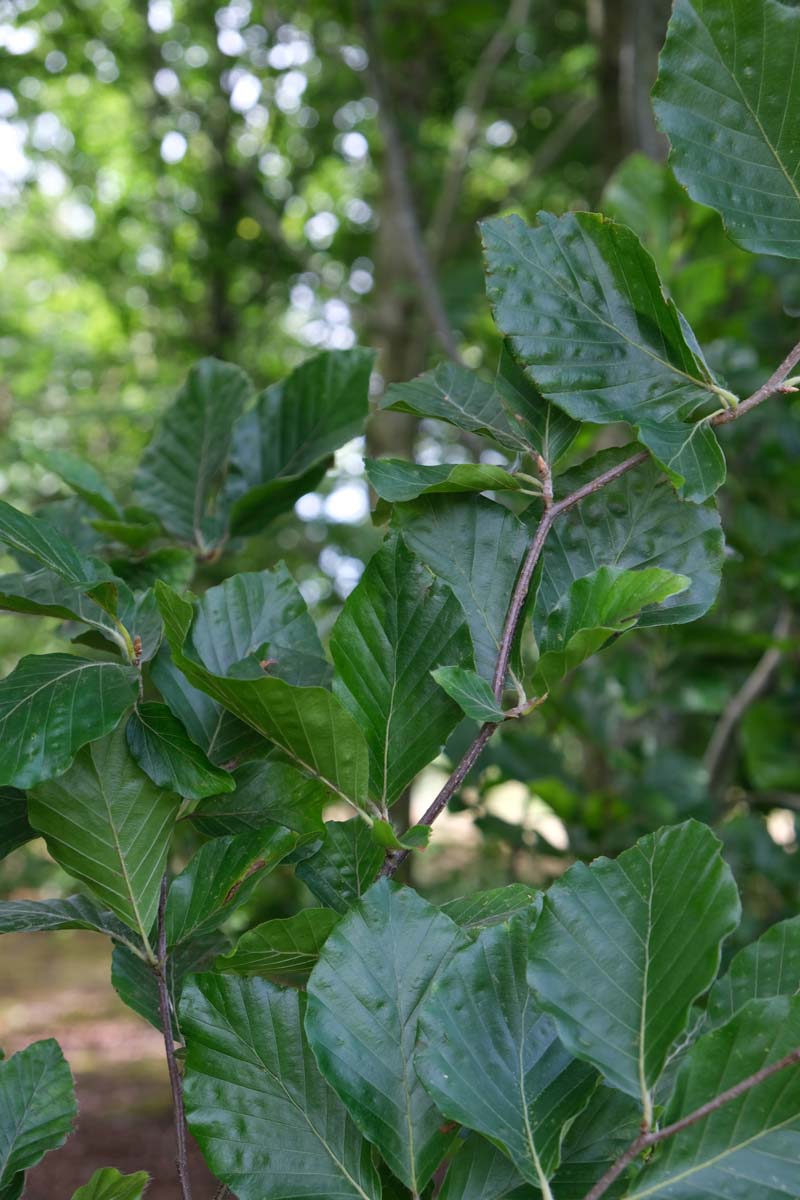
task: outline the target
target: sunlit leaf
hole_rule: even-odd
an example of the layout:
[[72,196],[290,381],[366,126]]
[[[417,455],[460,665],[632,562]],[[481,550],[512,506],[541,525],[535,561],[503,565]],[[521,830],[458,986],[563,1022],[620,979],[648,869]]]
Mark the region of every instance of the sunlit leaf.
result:
[[94,1173],[88,1183],[77,1189],[73,1194],[72,1200],[141,1200],[150,1178],[146,1171],[142,1171],[123,1176],[116,1168],[101,1168]]

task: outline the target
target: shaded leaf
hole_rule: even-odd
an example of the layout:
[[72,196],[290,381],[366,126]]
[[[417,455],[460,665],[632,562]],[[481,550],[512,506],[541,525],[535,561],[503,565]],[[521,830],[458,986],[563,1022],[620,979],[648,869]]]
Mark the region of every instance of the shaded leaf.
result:
[[473,643],[477,670],[484,677],[491,678],[497,658],[509,599],[528,544],[528,532],[520,520],[502,506],[484,498],[423,497],[415,501],[394,507],[393,521],[401,530],[406,543],[436,575],[449,584],[465,612]]
[[495,385],[500,399],[530,448],[541,454],[545,461],[553,467],[573,443],[580,429],[580,423],[571,419],[565,412],[545,399],[515,360],[508,343],[504,342],[499,360]]
[[734,956],[726,974],[716,981],[709,996],[706,1011],[707,1027],[714,1027],[727,1021],[749,1001],[755,999],[769,999],[776,996],[797,994],[800,990],[800,916],[774,924],[755,942],[745,947]]
[[0,576],[0,608],[10,611],[79,621],[101,631],[106,638],[119,639],[113,624],[113,620],[105,610],[77,586],[70,584],[54,571],[43,568],[27,574],[17,573]]
[[539,1188],[525,1182],[507,1155],[487,1140],[474,1133],[466,1139],[464,1146],[457,1151],[449,1167],[437,1200],[541,1200],[541,1192]]
[[123,578],[131,589],[139,591],[152,587],[156,580],[160,579],[177,589],[188,587],[193,577],[196,564],[194,554],[186,547],[169,546],[159,548],[144,556],[133,559],[112,559],[109,564],[115,574]]
[[0,683],[0,783],[28,787],[64,773],[82,746],[111,732],[117,725],[137,694],[138,675],[135,668],[112,662],[92,661],[65,654],[25,656],[13,672]]
[[631,230],[594,213],[569,213],[558,219],[542,212],[539,227],[529,228],[517,217],[487,220],[482,226],[487,267],[487,290],[498,326],[509,339],[516,357],[541,391],[577,420],[601,423],[627,421],[685,497],[699,502],[712,494],[725,479],[725,463],[710,425],[690,420],[713,399],[730,403],[730,394],[717,383],[684,319],[664,291],[652,259]]
[[356,1197],[360,1200],[379,1200],[381,1191],[369,1144],[363,1140],[338,1098],[319,1073],[302,1030],[306,996],[292,989],[283,989],[260,979],[215,974],[199,976],[185,989],[180,1015],[187,1042],[185,1097],[189,1126],[212,1171],[241,1200],[261,1200],[265,1197]]
[[118,920],[112,912],[103,910],[88,896],[76,895],[65,899],[55,900],[20,900],[0,901],[0,933],[37,932],[71,929],[89,930],[109,936],[115,941],[127,945],[137,954],[141,954],[142,947],[131,934],[129,927]]
[[192,605],[161,583],[156,583],[156,592],[173,661],[185,674],[190,683],[204,690],[215,700],[277,745],[299,766],[325,784],[336,795],[357,807],[367,806],[368,755],[366,742],[355,722],[336,697],[320,687],[294,687],[277,678],[233,679],[215,674],[184,653],[184,645],[193,613]]
[[136,708],[127,724],[126,733],[129,747],[135,760],[155,784],[188,799],[198,799],[233,791],[236,785],[229,773],[213,765],[200,748],[188,736],[184,728],[166,705],[155,702],[141,702]]
[[478,929],[490,926],[509,919],[519,912],[526,910],[540,901],[541,893],[532,888],[520,883],[513,883],[506,886],[475,893],[449,901],[441,906],[442,911],[457,924],[468,929]]
[[292,917],[267,921],[250,930],[239,939],[233,951],[217,960],[216,969],[239,974],[278,974],[307,973],[313,968],[326,939],[339,920],[339,915],[329,908],[303,909]]
[[480,1132],[502,1146],[526,1180],[544,1189],[559,1165],[563,1129],[585,1107],[598,1082],[595,1070],[572,1057],[559,1041],[554,1021],[535,1006],[526,979],[528,941],[534,912],[529,911],[482,931],[477,940],[455,954],[434,982],[419,1012],[419,1046],[414,1060],[417,1072],[440,1110],[447,1117]]
[[147,1172],[143,1171],[123,1176],[116,1168],[101,1168],[95,1172],[87,1184],[83,1185],[74,1192],[72,1200],[141,1200],[150,1178]]
[[369,381],[374,357],[372,350],[358,349],[322,352],[297,368],[285,379],[261,392],[255,406],[234,425],[230,470],[226,486],[226,502],[230,507],[230,523],[233,534],[257,533],[272,519],[293,506],[298,497],[317,486],[335,450],[363,432],[368,412]]
[[500,467],[486,464],[444,464],[425,466],[399,459],[383,458],[379,459],[365,459],[365,471],[370,484],[378,496],[389,502],[399,502],[413,499],[423,494],[477,492],[496,490],[516,491],[523,487],[523,482]]
[[326,832],[321,813],[331,797],[328,789],[315,780],[307,777],[287,763],[269,759],[244,764],[230,773],[236,789],[233,793],[211,797],[198,804],[191,813],[192,822],[205,834],[212,837],[243,833],[275,823],[297,832],[304,841]]
[[158,516],[167,530],[177,538],[196,543],[202,551],[213,545],[225,531],[223,517],[213,509],[214,494],[220,485],[231,445],[233,424],[243,409],[252,389],[249,379],[239,367],[207,357],[194,365],[171,407],[164,414],[153,438],[145,450],[134,480],[134,491],[138,503]]
[[60,478],[79,496],[101,514],[112,519],[120,516],[120,511],[111,489],[98,471],[89,463],[77,456],[65,451],[56,449],[44,450],[37,447],[25,447],[25,457],[29,460],[37,463]]
[[137,550],[143,548],[162,533],[162,528],[159,522],[154,519],[147,523],[97,519],[92,522],[93,528],[103,535],[108,541],[121,543]]
[[[800,1131],[800,1066],[794,1065],[776,1074],[664,1143],[660,1153],[645,1167],[626,1194],[628,1200],[642,1200],[647,1197],[682,1200],[711,1196],[781,1200],[796,1193],[798,1173],[798,1135]],[[770,1063],[777,1061],[800,1045],[800,998],[781,997],[751,1001],[724,1026],[700,1038],[692,1047],[678,1075],[675,1089],[662,1118],[665,1126],[683,1117]]]
[[460,708],[436,686],[429,672],[442,661],[470,662],[471,644],[462,608],[448,586],[434,579],[398,537],[389,539],[370,560],[358,584],[347,599],[331,633],[330,646],[335,665],[334,692],[365,734],[369,755],[370,796],[383,808],[393,805],[424,766],[437,756],[461,716]]
[[314,854],[297,864],[296,874],[320,902],[340,913],[345,913],[372,885],[384,860],[384,852],[374,839],[370,829],[359,817],[343,822],[325,822],[325,837],[321,846]]
[[279,825],[257,831],[217,838],[200,847],[186,868],[170,885],[167,901],[165,923],[167,939],[170,946],[214,930],[237,908],[246,901],[261,878],[272,871],[297,846],[297,835]]
[[[112,954],[111,983],[123,1003],[162,1033],[158,980],[152,966],[123,946],[116,946]],[[182,942],[170,950],[167,965],[167,975],[173,1020],[173,1032],[177,1042],[182,1042],[183,1037],[176,1015],[185,980],[191,975],[212,969],[219,955],[231,949],[229,940],[217,930]]]
[[62,1145],[70,1133],[77,1114],[77,1107],[71,1073],[57,1042],[51,1038],[32,1044],[0,1063],[0,1188],[17,1187],[19,1173],[33,1166],[50,1150]]
[[488,681],[473,671],[453,666],[444,666],[431,672],[435,681],[459,706],[466,716],[481,723],[489,722],[498,723],[505,719],[505,714],[500,706]]
[[31,827],[27,817],[27,800],[24,792],[10,787],[1,787],[0,792],[0,862],[9,855],[12,851],[36,837],[36,831]]
[[562,1040],[571,1053],[596,1065],[611,1085],[640,1100],[645,1119],[652,1119],[652,1094],[674,1042],[686,1028],[692,1003],[710,986],[719,968],[721,942],[738,924],[740,907],[736,886],[720,854],[720,842],[706,826],[690,821],[643,838],[613,861],[602,857],[588,866],[578,862],[546,894],[542,914],[530,938],[529,980],[542,1007],[554,1017]]
[[[568,593],[573,581],[593,574],[601,566],[614,566],[629,570],[654,566],[691,578],[691,587],[639,616],[639,627],[690,622],[703,615],[712,606],[719,588],[724,549],[719,515],[713,506],[682,503],[652,464],[644,463],[581,502],[554,524],[546,543],[534,611],[534,626],[539,631],[550,613]],[[558,496],[565,496],[630,456],[630,447],[605,451],[558,478]]]
[[411,890],[383,880],[379,881],[342,919],[328,938],[308,983],[309,1003],[305,1027],[320,1069],[345,1103],[358,1127],[378,1148],[391,1170],[414,1192],[422,1191],[452,1141],[452,1133],[440,1131],[441,1119],[412,1067],[418,1011],[437,975],[467,938],[453,922]]
[[800,14],[790,6],[770,0],[733,4],[726,0],[676,0],[660,62],[659,79],[653,94],[658,121],[671,140],[670,166],[694,199],[720,211],[731,238],[749,251],[800,259],[800,146],[796,134],[796,114],[800,98],[800,78],[797,74],[795,53],[800,34]]
[[32,559],[54,572],[69,583],[80,585],[98,581],[99,564],[83,559],[56,527],[40,517],[28,516],[0,499],[0,540],[12,553],[24,555],[24,562]]
[[642,611],[686,590],[692,582],[685,576],[677,575],[659,568],[645,568],[627,571],[619,567],[603,566],[591,574],[576,580],[554,608],[549,612],[544,626],[537,632],[540,656],[536,666],[536,675],[546,689],[550,689],[565,675],[601,648],[612,637],[634,627]]
[[165,867],[170,837],[178,809],[178,797],[158,789],[136,764],[127,747],[124,729],[118,729],[114,734],[83,749],[68,772],[56,780],[41,784],[29,793],[29,814],[32,825],[44,836],[51,856],[70,874],[86,883],[104,904],[140,935],[146,946],[155,920],[161,879]]

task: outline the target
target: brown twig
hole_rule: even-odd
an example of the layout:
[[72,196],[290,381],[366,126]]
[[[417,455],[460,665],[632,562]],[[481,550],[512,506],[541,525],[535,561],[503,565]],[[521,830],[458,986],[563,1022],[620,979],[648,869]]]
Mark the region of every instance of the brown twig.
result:
[[168,885],[168,871],[162,878],[158,911],[157,934],[157,965],[155,970],[158,984],[160,1016],[172,1095],[176,1145],[176,1165],[182,1200],[192,1200],[191,1187],[188,1168],[187,1143],[187,1130],[180,1073],[175,1054],[172,1019],[172,1008],[169,991],[167,946],[165,917]]
[[583,1200],[599,1200],[629,1165],[645,1150],[689,1128],[740,1096],[789,1066],[800,1063],[800,1046],[781,1059],[759,1070],[699,1107],[691,1113],[661,1129],[644,1132],[631,1142],[627,1148],[585,1196]]
[[405,148],[393,117],[391,98],[383,75],[370,0],[359,0],[358,9],[362,34],[369,58],[368,74],[374,98],[378,105],[378,117],[384,140],[389,181],[397,205],[398,217],[406,243],[410,263],[419,284],[421,301],[445,351],[450,358],[459,363],[461,358],[453,331],[448,318],[441,292],[420,228],[408,173]]
[[[550,530],[558,517],[649,458],[648,452],[640,450],[558,501],[552,501],[548,465],[540,462],[540,471],[544,470],[544,509],[515,585],[505,623],[493,679],[493,687],[496,698],[501,699],[512,650],[532,579]],[[421,819],[421,823],[430,824],[436,819],[456,792],[498,725],[488,722],[482,727],[440,792]],[[781,389],[783,382],[800,359],[800,341],[787,356],[780,366],[756,392],[733,408],[719,412],[709,419],[712,425],[727,424],[748,412]],[[392,876],[411,852],[404,850],[388,852],[380,872],[381,876]]]

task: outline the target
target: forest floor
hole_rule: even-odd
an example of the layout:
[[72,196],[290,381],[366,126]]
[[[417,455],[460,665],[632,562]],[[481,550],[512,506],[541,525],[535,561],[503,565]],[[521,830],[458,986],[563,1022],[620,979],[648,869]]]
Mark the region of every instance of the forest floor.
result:
[[[77,1128],[64,1147],[48,1154],[29,1174],[24,1200],[65,1200],[101,1166],[114,1166],[124,1173],[145,1169],[153,1176],[145,1200],[180,1200],[174,1172],[174,1143],[168,1081],[162,1040],[158,1032],[124,1006],[110,985],[110,946],[105,939],[87,932],[65,931],[60,933],[16,935],[4,939],[0,960],[0,1045],[8,1055],[39,1039],[54,1036],[59,1042],[75,1076],[79,1107]],[[193,1145],[192,1178],[195,1200],[211,1200],[216,1186]]]

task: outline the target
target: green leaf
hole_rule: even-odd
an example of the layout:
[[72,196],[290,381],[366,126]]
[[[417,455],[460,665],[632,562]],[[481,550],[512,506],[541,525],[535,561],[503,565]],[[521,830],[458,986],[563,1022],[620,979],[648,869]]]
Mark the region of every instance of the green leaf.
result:
[[328,938],[308,983],[309,1005],[305,1023],[308,1037],[321,1071],[341,1097],[359,1128],[378,1148],[390,1169],[414,1192],[421,1192],[452,1142],[452,1134],[440,1132],[441,1118],[415,1073],[412,1060],[416,1035],[417,1013],[434,980],[456,950],[469,939],[453,922],[411,890],[383,880],[379,881],[342,919]]
[[74,1192],[72,1200],[141,1200],[150,1178],[147,1172],[143,1171],[128,1175],[123,1175],[115,1168],[101,1168],[96,1171],[87,1184],[83,1185]]
[[134,480],[134,491],[138,503],[158,516],[167,530],[179,539],[196,543],[201,550],[206,550],[217,542],[224,532],[224,518],[212,505],[224,473],[231,445],[233,424],[241,413],[252,390],[248,377],[236,366],[207,357],[194,365],[171,407],[166,411],[153,438],[145,450]]
[[300,911],[292,917],[267,921],[250,930],[239,939],[233,951],[217,961],[215,969],[238,974],[277,975],[309,972],[315,964],[326,939],[339,920],[339,915],[329,908],[309,908]]
[[71,584],[83,585],[90,581],[97,582],[99,567],[94,563],[83,559],[57,528],[39,517],[32,517],[20,512],[4,501],[0,500],[0,542],[6,545],[11,552],[33,559]]
[[149,523],[129,522],[118,520],[107,520],[97,519],[92,521],[92,527],[104,536],[108,541],[121,543],[137,550],[142,549],[162,533],[162,527],[158,521],[152,519]]
[[16,1183],[15,1176],[37,1163],[46,1152],[62,1145],[71,1131],[77,1114],[77,1109],[71,1072],[57,1042],[51,1038],[32,1044],[0,1064],[0,1188]]
[[185,990],[180,1014],[187,1045],[185,1097],[189,1126],[212,1172],[241,1200],[262,1200],[266,1197],[333,1197],[380,1200],[381,1191],[369,1144],[363,1140],[338,1098],[319,1073],[302,1030],[306,996],[293,989],[283,989],[261,979],[216,974],[199,976]]
[[528,942],[535,909],[483,930],[477,940],[454,955],[435,981],[419,1012],[419,1046],[414,1060],[417,1072],[440,1111],[447,1117],[476,1130],[502,1146],[526,1180],[544,1189],[559,1165],[563,1130],[587,1104],[598,1080],[594,1069],[571,1057],[559,1041],[554,1022],[533,1003],[526,979]]
[[69,771],[56,780],[41,784],[29,793],[29,814],[32,825],[45,837],[50,855],[70,874],[86,883],[104,904],[140,935],[146,947],[156,915],[161,877],[165,867],[170,837],[178,809],[178,798],[157,788],[139,768],[128,751],[124,729],[118,729],[114,734],[82,750]]
[[229,675],[232,667],[253,655],[256,678],[263,673],[258,660],[270,660],[269,674],[296,685],[327,684],[330,673],[316,628],[296,583],[282,562],[270,570],[233,575],[218,586],[207,590],[196,604],[193,621],[184,651],[218,675]]
[[476,893],[449,901],[441,906],[442,911],[457,924],[467,929],[479,929],[505,921],[536,903],[541,894],[534,889],[520,883],[516,883]]
[[184,645],[193,613],[192,605],[161,583],[156,583],[156,592],[173,661],[185,674],[190,683],[206,692],[215,700],[277,745],[298,765],[326,785],[335,795],[359,808],[367,806],[368,755],[366,742],[356,723],[337,698],[320,687],[294,687],[277,678],[235,679],[217,675],[186,655]]
[[539,1188],[526,1183],[506,1154],[486,1140],[473,1133],[454,1156],[438,1195],[438,1200],[542,1200]]
[[120,640],[114,626],[113,620],[103,608],[77,587],[66,582],[63,577],[47,568],[25,574],[17,573],[0,576],[0,608],[10,611],[79,621],[101,631],[104,637],[112,639],[118,644]]
[[496,699],[488,681],[473,671],[453,666],[445,666],[431,672],[435,681],[459,706],[466,716],[481,723],[489,722],[497,724],[505,720],[505,714]]
[[589,866],[578,862],[546,893],[543,911],[530,940],[529,980],[541,1006],[555,1018],[560,1038],[571,1053],[596,1065],[611,1085],[640,1100],[645,1120],[652,1122],[653,1091],[674,1043],[685,1029],[692,1004],[709,987],[719,968],[721,943],[739,923],[740,905],[735,883],[720,854],[720,842],[706,826],[690,821],[645,837],[613,861],[601,857]]
[[[567,596],[574,580],[592,575],[600,565],[629,569],[660,567],[693,580],[688,590],[641,614],[638,625],[644,627],[693,621],[709,610],[719,589],[724,549],[719,516],[712,504],[700,506],[681,502],[654,466],[646,462],[579,503],[554,524],[546,544],[534,611],[534,629],[541,630],[550,612]],[[558,496],[563,497],[629,457],[630,447],[604,451],[558,479]]]
[[104,516],[114,519],[120,515],[120,511],[111,489],[97,470],[90,464],[79,457],[63,450],[44,450],[33,447],[26,447],[24,451],[25,458],[38,464],[57,476],[70,487],[79,496]]
[[412,413],[417,416],[439,419],[461,428],[490,438],[506,448],[518,452],[525,452],[528,446],[525,438],[492,384],[484,381],[465,367],[450,362],[441,364],[434,370],[407,382],[391,384],[380,404],[381,408]]
[[[152,966],[123,946],[116,946],[112,954],[111,983],[123,1003],[162,1033],[158,980]],[[217,930],[178,944],[170,949],[167,965],[167,978],[173,1016],[173,1031],[176,1041],[182,1042],[183,1037],[176,1015],[185,980],[191,975],[212,969],[219,955],[231,949],[229,940]]]
[[725,462],[710,425],[690,422],[713,399],[727,403],[730,395],[717,383],[684,319],[664,291],[652,259],[631,230],[594,213],[571,213],[557,219],[543,212],[538,228],[529,228],[517,217],[489,220],[482,225],[487,266],[487,289],[499,329],[509,338],[515,355],[542,393],[577,420],[604,424],[627,420],[686,499],[701,501],[713,493],[725,479]]
[[368,412],[369,381],[375,353],[359,347],[348,351],[325,351],[299,366],[284,380],[266,389],[258,398],[255,407],[237,421],[234,427],[230,470],[226,486],[226,501],[230,506],[230,523],[233,534],[244,535],[261,531],[272,519],[291,507],[302,494],[313,489],[321,479],[334,451],[363,432]]
[[200,847],[186,868],[170,885],[167,902],[165,920],[167,940],[170,946],[214,930],[237,908],[246,901],[261,878],[272,871],[297,845],[297,835],[279,825],[257,831],[217,838]]
[[287,763],[271,760],[245,763],[230,774],[236,788],[233,793],[208,798],[196,806],[191,814],[192,822],[209,837],[243,833],[276,823],[296,832],[305,840],[324,834],[322,810],[329,803],[330,791],[314,779],[309,779]]
[[499,650],[510,595],[527,548],[529,535],[523,523],[504,507],[485,498],[422,497],[415,501],[394,507],[393,522],[401,529],[405,543],[431,570],[451,587],[465,612],[473,642],[478,673],[487,678],[492,677]]
[[794,917],[774,925],[754,943],[743,948],[731,961],[727,974],[716,981],[709,996],[706,1011],[706,1027],[715,1027],[727,1021],[749,1001],[755,999],[767,999],[783,995],[794,995],[800,992],[800,917]]
[[158,786],[189,799],[198,799],[233,791],[236,785],[229,773],[213,765],[200,748],[188,736],[184,728],[166,705],[155,702],[143,702],[137,706],[126,727],[127,741],[132,754],[141,768]]
[[[626,1200],[642,1200],[646,1197],[681,1200],[712,1196],[766,1200],[783,1200],[797,1191],[800,1120],[800,1066],[795,1065],[777,1073],[664,1143],[662,1150],[644,1169],[626,1194]],[[780,997],[749,1002],[730,1022],[700,1038],[689,1052],[677,1078],[675,1089],[661,1121],[666,1125],[680,1119],[769,1064],[779,1060],[800,1045],[800,998]]]
[[112,559],[109,563],[115,574],[123,578],[133,591],[140,591],[152,587],[156,580],[160,579],[177,589],[188,587],[194,575],[196,563],[193,553],[185,547],[169,546],[159,548],[144,556],[133,559]]
[[642,611],[686,590],[692,582],[686,577],[658,568],[626,570],[616,566],[602,566],[592,573],[576,580],[554,608],[548,614],[546,622],[538,634],[540,656],[536,668],[536,675],[547,691],[570,671],[601,648],[610,638],[634,627]]
[[296,865],[296,874],[320,902],[340,913],[345,913],[372,885],[384,860],[384,852],[374,839],[370,828],[359,817],[343,822],[325,822],[325,838],[319,850]]
[[653,94],[657,119],[673,144],[669,164],[694,199],[719,211],[733,240],[749,251],[800,259],[800,145],[797,140],[795,120],[800,94],[794,54],[800,34],[800,13],[790,6],[770,0],[751,3],[726,0],[676,0],[660,62],[659,79]]
[[27,800],[24,792],[10,787],[1,787],[0,792],[0,862],[20,846],[35,838],[37,834],[29,824],[27,816]]
[[381,459],[365,459],[365,469],[368,480],[378,496],[389,502],[399,502],[411,500],[423,494],[478,492],[497,490],[517,491],[524,486],[523,482],[500,467],[483,464],[443,464],[431,466],[423,466],[400,459],[385,458]]
[[373,837],[379,845],[387,849],[398,850],[424,850],[429,843],[431,832],[431,825],[416,825],[408,829],[402,834],[397,833],[390,821],[382,819],[374,819],[372,826],[372,833]]
[[335,666],[334,693],[363,730],[368,745],[370,795],[384,810],[397,801],[422,768],[436,757],[461,716],[458,706],[435,685],[429,671],[443,661],[470,662],[471,644],[462,609],[449,587],[434,579],[397,536],[388,540],[370,560],[358,584],[346,601],[331,633],[330,646]]
[[25,656],[13,672],[0,682],[0,783],[29,787],[62,774],[66,771],[82,746],[111,732],[117,725],[137,694],[138,674],[135,668],[108,661],[91,661],[65,654]]
[[540,454],[549,465],[554,466],[572,445],[580,429],[580,423],[571,419],[565,412],[545,399],[515,360],[508,342],[504,342],[499,360],[495,385],[499,396],[514,424],[523,436],[528,447]]
[[115,917],[113,913],[102,909],[88,896],[76,895],[62,900],[26,900],[0,901],[0,934],[20,932],[45,932],[67,929],[79,929],[97,932],[110,937],[116,942],[127,945],[137,954],[142,954],[142,947],[132,936],[129,928]]

